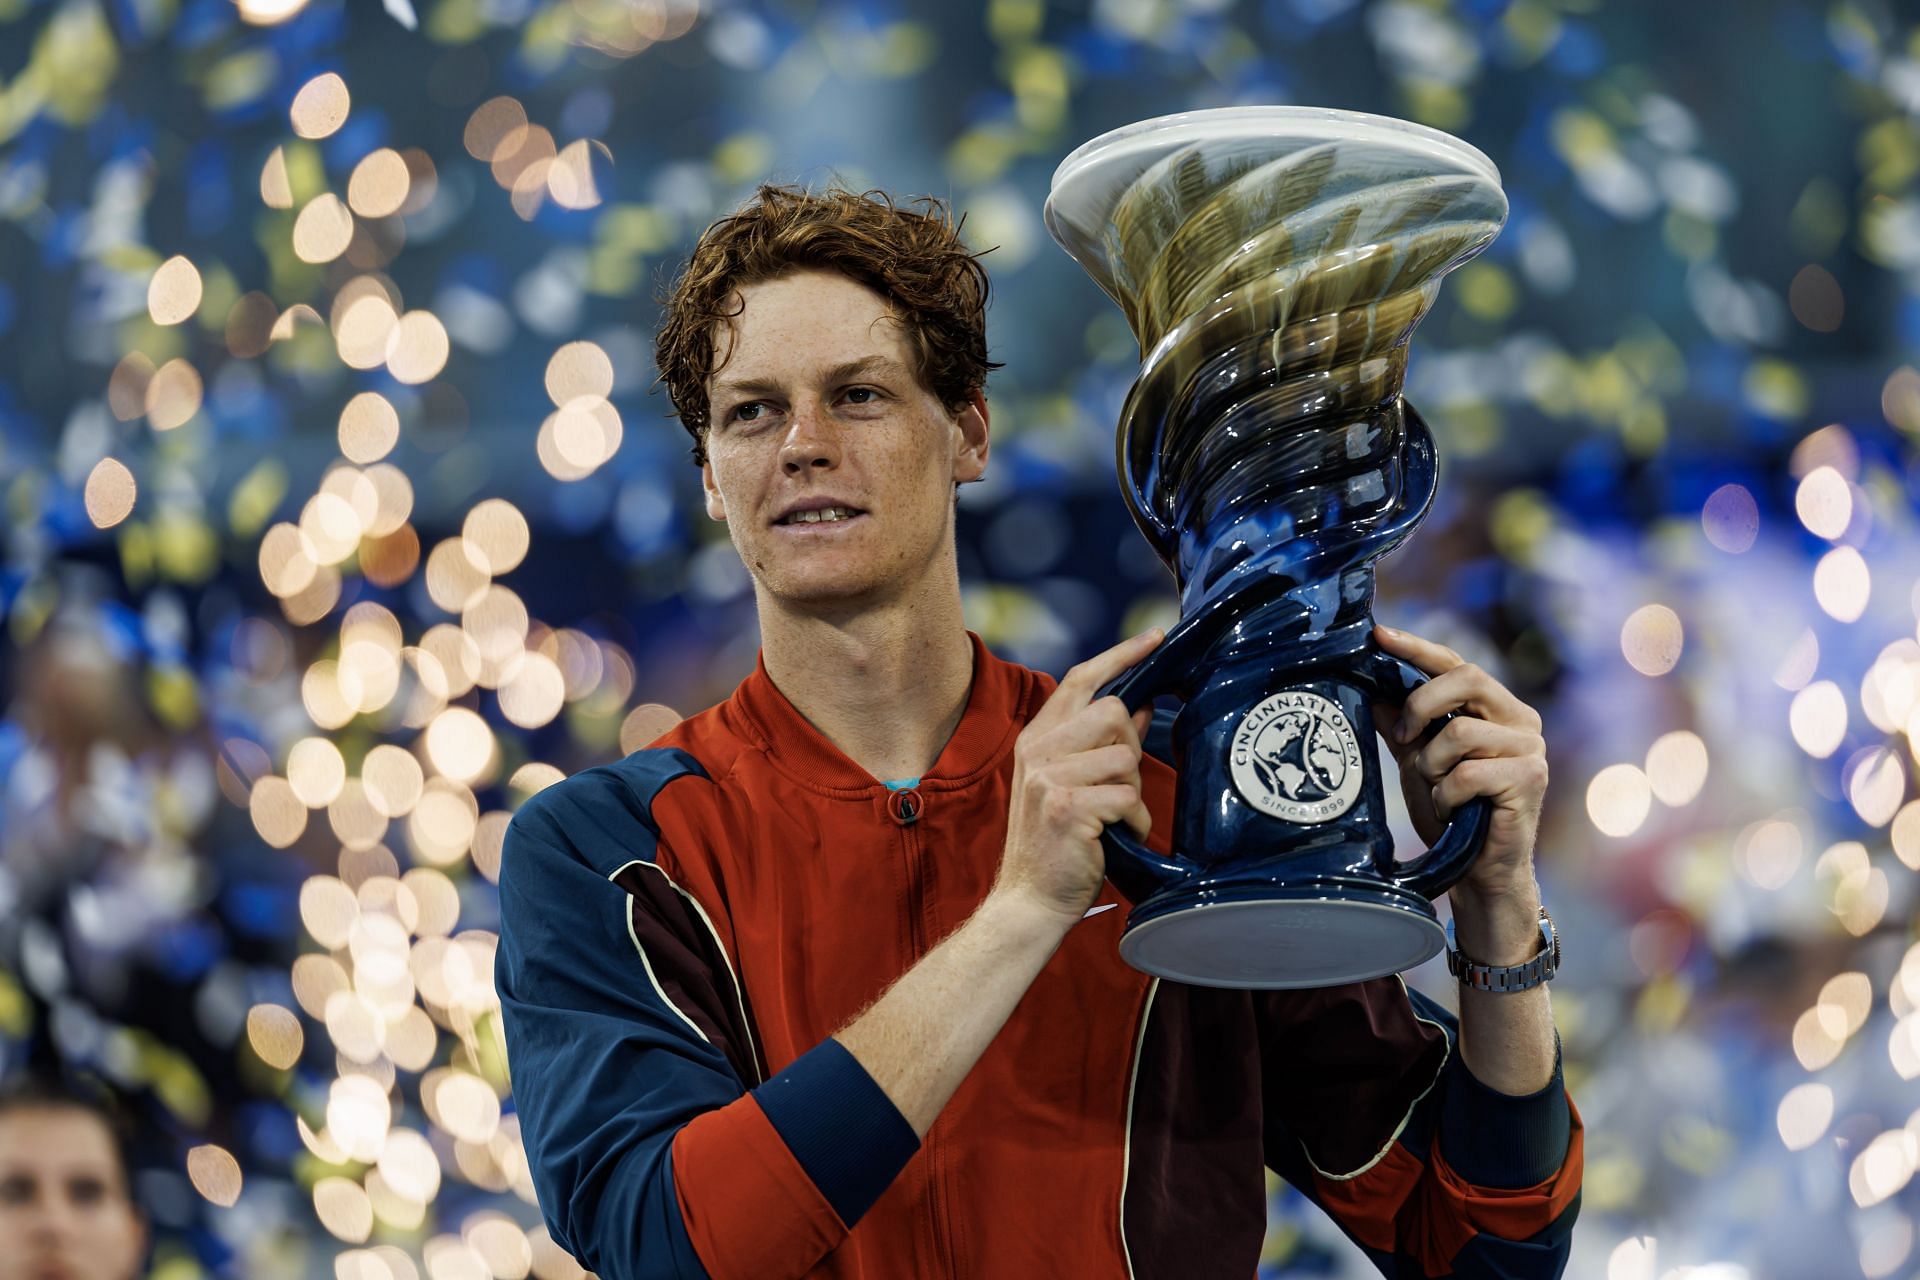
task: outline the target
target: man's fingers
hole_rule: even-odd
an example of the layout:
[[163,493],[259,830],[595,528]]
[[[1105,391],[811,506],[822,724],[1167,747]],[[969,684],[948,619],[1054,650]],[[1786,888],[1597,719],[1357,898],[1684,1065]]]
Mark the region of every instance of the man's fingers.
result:
[[1078,664],[1067,672],[1059,686],[1062,691],[1070,687],[1084,699],[1090,701],[1095,691],[1148,655],[1164,639],[1164,631],[1155,627],[1124,640],[1105,651]]
[[1430,782],[1437,782],[1464,760],[1526,756],[1545,753],[1544,739],[1520,729],[1467,716],[1460,716],[1448,722],[1433,740],[1415,754],[1412,761],[1413,767]]
[[1406,632],[1376,623],[1374,630],[1375,639],[1387,651],[1405,659],[1429,676],[1437,676],[1460,665],[1463,661],[1459,654],[1447,647]]
[[1062,787],[1078,787],[1111,782],[1126,782],[1138,785],[1138,750],[1124,744],[1112,744],[1070,754],[1045,766],[1042,772],[1047,781]]
[[1466,711],[1487,721],[1536,732],[1540,729],[1540,720],[1536,712],[1483,669],[1471,663],[1462,663],[1442,673],[1408,695],[1395,725],[1393,740],[1404,743],[1416,738],[1435,720],[1452,711]]
[[1113,743],[1125,744],[1138,752],[1142,740],[1138,717],[1129,715],[1119,699],[1110,695],[1079,709],[1044,731],[1044,737],[1035,745],[1046,758],[1057,758]]
[[1547,782],[1547,764],[1544,757],[1528,756],[1524,757],[1472,760],[1464,761],[1433,787],[1432,796],[1436,817],[1445,822],[1456,809],[1473,799],[1484,796],[1499,802],[1511,796],[1532,795],[1535,799],[1545,791]]

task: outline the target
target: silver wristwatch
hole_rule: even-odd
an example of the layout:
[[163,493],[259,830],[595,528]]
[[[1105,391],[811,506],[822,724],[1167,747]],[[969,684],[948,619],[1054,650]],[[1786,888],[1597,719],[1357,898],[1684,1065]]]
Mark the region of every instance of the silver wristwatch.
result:
[[1524,963],[1508,966],[1483,965],[1470,961],[1457,950],[1454,925],[1450,919],[1447,928],[1447,968],[1461,983],[1475,989],[1505,994],[1526,990],[1551,980],[1559,968],[1561,957],[1560,941],[1547,909],[1543,906],[1539,910],[1540,949],[1534,957]]

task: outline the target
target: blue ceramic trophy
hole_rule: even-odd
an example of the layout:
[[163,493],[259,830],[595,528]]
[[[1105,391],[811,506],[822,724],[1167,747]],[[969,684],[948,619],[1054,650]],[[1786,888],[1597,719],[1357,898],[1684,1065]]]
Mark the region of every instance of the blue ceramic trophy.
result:
[[1403,542],[1430,508],[1437,476],[1433,435],[1402,395],[1408,341],[1446,276],[1496,237],[1508,211],[1494,163],[1447,133],[1390,118],[1315,108],[1252,107],[1191,112],[1137,123],[1089,141],[1058,166],[1044,215],[1051,234],[1124,309],[1144,356],[1117,428],[1117,470],[1135,522],[1176,578],[1182,615],[1159,649],[1108,688],[1135,709],[1164,694],[1182,702],[1171,736],[1179,776],[1170,856],[1162,857],[1117,825],[1106,832],[1107,875],[1134,903],[1120,952],[1137,969],[1192,984],[1250,988],[1318,987],[1400,972],[1439,953],[1445,938],[1430,901],[1465,874],[1484,841],[1490,812],[1484,799],[1458,809],[1435,846],[1414,860],[1396,862],[1369,703],[1402,701],[1426,677],[1371,643],[1374,561]]

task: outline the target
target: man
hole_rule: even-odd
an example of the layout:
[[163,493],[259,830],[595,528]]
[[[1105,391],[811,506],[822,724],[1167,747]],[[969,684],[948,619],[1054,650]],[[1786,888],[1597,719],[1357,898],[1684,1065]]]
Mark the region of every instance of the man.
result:
[[98,1103],[82,1095],[39,1086],[20,1086],[0,1096],[0,1280],[132,1280],[140,1273],[147,1246],[147,1224],[131,1198],[127,1165],[112,1115]]
[[[552,1235],[603,1277],[1249,1277],[1265,1234],[1264,1166],[1311,1195],[1392,1276],[1553,1276],[1563,1267],[1580,1179],[1580,1132],[1563,1089],[1544,987],[1501,995],[1463,990],[1462,1026],[1395,978],[1312,992],[1229,992],[1149,979],[1116,956],[1127,905],[1103,876],[1100,830],[1122,820],[1165,849],[1174,773],[1140,745],[1149,720],[1094,692],[1159,642],[1137,635],[1053,680],[995,657],[964,627],[954,545],[954,486],[981,478],[989,458],[984,275],[936,204],[920,213],[865,196],[763,188],[754,203],[705,233],[668,303],[656,359],[694,444],[710,516],[723,521],[755,584],[761,661],[732,697],[618,763],[586,771],[530,799],[511,824],[503,859],[498,984],[532,1176]],[[1436,645],[1383,633],[1381,643],[1439,676],[1409,701],[1394,748],[1423,834],[1475,794],[1497,806],[1485,854],[1452,896],[1462,953],[1481,964],[1518,965],[1540,948],[1531,850],[1546,780],[1538,717],[1497,683]]]

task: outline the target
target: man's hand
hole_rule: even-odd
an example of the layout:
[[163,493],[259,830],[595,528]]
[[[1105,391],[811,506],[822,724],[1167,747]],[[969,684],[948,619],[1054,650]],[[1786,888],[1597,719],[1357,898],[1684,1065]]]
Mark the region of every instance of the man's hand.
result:
[[1077,922],[1099,894],[1105,870],[1100,836],[1107,823],[1124,821],[1143,840],[1152,823],[1140,791],[1141,742],[1152,713],[1148,707],[1130,716],[1118,697],[1093,698],[1096,690],[1153,651],[1164,635],[1156,628],[1129,639],[1071,669],[1016,740],[1006,845],[995,890],[1058,914],[1068,924]]
[[[1430,844],[1437,840],[1451,814],[1468,800],[1485,795],[1493,802],[1492,821],[1483,851],[1456,889],[1493,901],[1532,888],[1532,858],[1548,776],[1541,717],[1497,680],[1450,649],[1406,633],[1376,625],[1374,636],[1383,649],[1412,663],[1431,678],[1398,709],[1375,703],[1374,720],[1400,767],[1403,790],[1415,830]],[[1426,735],[1431,724],[1449,711],[1459,713],[1436,733]]]

